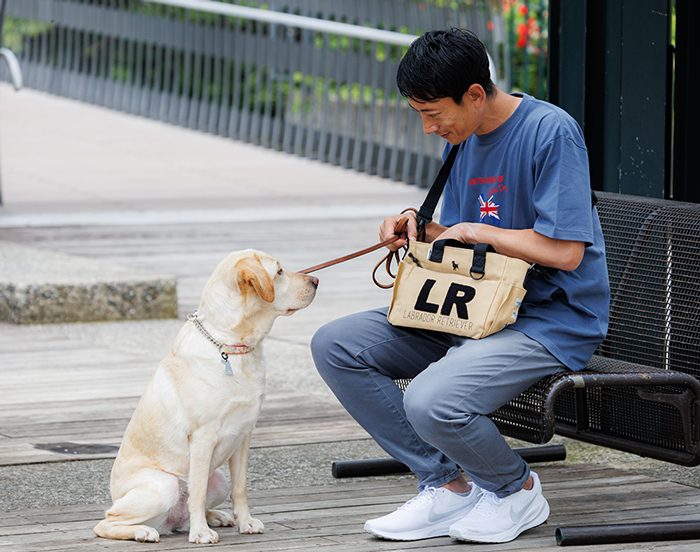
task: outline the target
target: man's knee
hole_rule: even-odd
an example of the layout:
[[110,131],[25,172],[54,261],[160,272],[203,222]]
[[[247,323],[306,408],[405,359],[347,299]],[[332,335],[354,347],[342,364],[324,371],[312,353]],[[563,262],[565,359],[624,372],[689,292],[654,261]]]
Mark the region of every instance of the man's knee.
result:
[[318,329],[313,336],[310,343],[310,347],[312,355],[316,361],[317,356],[325,355],[326,352],[332,344],[332,332],[328,328],[328,323]]
[[464,401],[459,402],[460,408],[456,408],[454,399],[447,388],[439,383],[422,381],[420,377],[409,385],[404,395],[404,409],[408,419],[412,426],[421,437],[428,442],[432,442],[431,436],[449,429],[453,430],[456,424],[467,425],[478,415],[471,411],[468,404]]
[[355,352],[358,348],[357,342],[357,327],[351,316],[331,321],[318,329],[311,341],[310,346],[313,359],[318,371],[324,379],[338,368],[352,368],[358,365]]
[[313,358],[319,372],[334,367],[357,367],[362,364],[360,354],[374,343],[378,334],[382,332],[382,325],[389,325],[386,321],[386,313],[379,309],[378,310],[361,312],[342,317],[326,324],[319,329],[311,340],[311,350]]
[[331,356],[337,354],[333,351],[339,346],[338,342],[337,321],[333,321],[319,328],[312,338],[310,347],[313,359],[318,371],[322,374],[328,370],[331,366],[328,361]]
[[406,415],[413,428],[416,430],[421,437],[427,440],[436,427],[445,421],[445,413],[440,405],[440,393],[435,391],[435,386],[424,386],[415,380],[406,389],[403,402]]

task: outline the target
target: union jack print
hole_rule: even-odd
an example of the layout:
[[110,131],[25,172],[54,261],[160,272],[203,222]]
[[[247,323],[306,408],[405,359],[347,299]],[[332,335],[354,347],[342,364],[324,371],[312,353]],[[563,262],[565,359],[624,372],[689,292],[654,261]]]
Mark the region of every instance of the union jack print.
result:
[[500,205],[500,203],[497,204],[493,202],[493,194],[487,200],[484,194],[479,196],[480,212],[480,222],[484,222],[484,217],[489,217],[498,225],[500,225],[500,218],[498,214],[498,208]]

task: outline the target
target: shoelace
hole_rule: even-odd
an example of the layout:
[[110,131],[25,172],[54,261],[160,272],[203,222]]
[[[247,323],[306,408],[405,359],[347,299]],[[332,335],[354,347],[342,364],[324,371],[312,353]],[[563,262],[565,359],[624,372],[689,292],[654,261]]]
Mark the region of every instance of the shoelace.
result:
[[502,499],[498,498],[493,492],[483,491],[482,496],[474,508],[473,512],[488,517],[494,513],[495,513],[502,501]]
[[407,502],[397,510],[412,509],[426,502],[431,501],[434,499],[437,493],[437,489],[433,487],[425,487],[418,495]]

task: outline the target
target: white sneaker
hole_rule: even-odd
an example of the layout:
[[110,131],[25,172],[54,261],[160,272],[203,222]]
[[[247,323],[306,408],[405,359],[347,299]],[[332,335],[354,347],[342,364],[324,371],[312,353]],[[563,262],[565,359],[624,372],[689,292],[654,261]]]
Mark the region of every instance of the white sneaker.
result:
[[454,493],[444,488],[427,487],[416,496],[392,513],[382,517],[367,521],[364,527],[365,531],[383,539],[406,541],[423,539],[435,537],[448,536],[452,524],[466,515],[478,502],[482,492],[480,488],[473,484],[470,492],[464,495]]
[[530,491],[524,489],[505,498],[499,498],[493,493],[483,491],[482,498],[474,508],[462,519],[456,522],[450,529],[449,536],[462,541],[494,543],[505,543],[513,540],[523,532],[544,523],[549,516],[550,508],[542,493],[541,484],[537,475],[531,471],[534,485]]

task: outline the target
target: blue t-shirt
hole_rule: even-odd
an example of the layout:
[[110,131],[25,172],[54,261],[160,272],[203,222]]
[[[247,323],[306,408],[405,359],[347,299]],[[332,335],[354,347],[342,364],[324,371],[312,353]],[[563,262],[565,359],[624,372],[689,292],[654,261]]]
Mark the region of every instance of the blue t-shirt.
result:
[[[445,188],[440,223],[448,227],[461,222],[479,222],[507,229],[532,229],[549,238],[585,242],[586,246],[582,262],[574,272],[559,271],[550,279],[536,277],[528,290],[515,323],[510,326],[540,343],[571,370],[582,370],[607,333],[610,295],[602,232],[596,209],[592,210],[587,151],[582,133],[576,121],[562,109],[524,94],[521,102],[511,117],[492,132],[481,136],[471,135],[461,146]],[[445,148],[445,158],[451,146]]]

